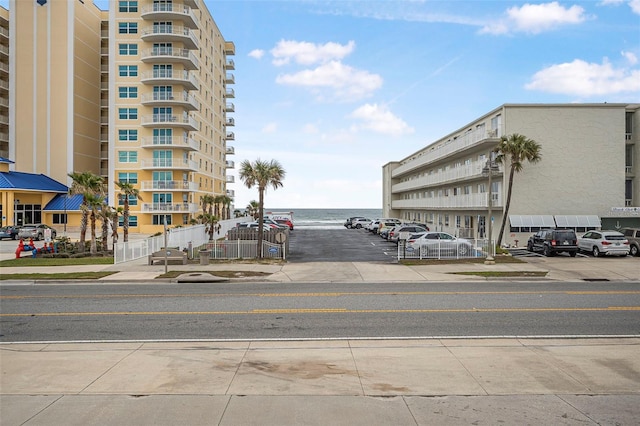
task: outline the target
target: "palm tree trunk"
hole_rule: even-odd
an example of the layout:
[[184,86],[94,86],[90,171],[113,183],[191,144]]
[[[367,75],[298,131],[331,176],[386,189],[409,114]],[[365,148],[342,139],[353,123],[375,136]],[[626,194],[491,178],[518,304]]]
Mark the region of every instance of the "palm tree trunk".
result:
[[263,256],[262,251],[263,231],[264,219],[263,221],[264,200],[264,196],[265,188],[259,186],[259,202],[258,211],[259,215],[258,220],[258,241],[257,254],[260,260]]
[[125,199],[124,205],[123,218],[123,242],[128,242],[129,217],[129,210],[128,199]]
[[[508,220],[508,214],[510,206],[511,199],[512,193],[512,189],[515,172],[514,167],[511,167],[510,170],[508,188],[507,198],[500,231],[497,242],[497,246],[500,247],[501,245],[505,227]],[[491,188],[488,190],[491,191]]]
[[85,249],[86,233],[88,225],[88,213],[85,208],[82,212],[81,218],[80,229],[80,244],[79,242],[80,248],[80,253],[84,253]]
[[95,254],[97,250],[96,243],[96,221],[95,214],[93,211],[91,214],[91,235],[90,250],[91,254]]
[[[107,253],[108,249],[108,231],[109,219],[106,213],[102,217],[102,225],[101,229],[102,233],[102,251]],[[103,209],[106,209],[106,206],[103,206]]]

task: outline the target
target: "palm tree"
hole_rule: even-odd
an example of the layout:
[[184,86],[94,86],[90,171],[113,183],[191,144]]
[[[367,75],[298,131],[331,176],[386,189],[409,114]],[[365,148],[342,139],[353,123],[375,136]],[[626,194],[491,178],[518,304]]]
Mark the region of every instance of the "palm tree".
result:
[[213,205],[215,201],[215,197],[211,194],[207,194],[201,197],[202,208],[203,214],[213,214],[212,209],[212,205]]
[[512,193],[513,182],[515,173],[522,170],[525,160],[531,163],[536,163],[541,160],[541,147],[539,143],[522,135],[514,133],[508,136],[502,136],[499,144],[493,151],[497,153],[496,162],[503,163],[509,167],[509,176],[507,196],[503,218],[497,242],[496,244],[500,247],[502,240],[508,217]]
[[100,209],[103,205],[104,201],[101,195],[86,195],[86,208],[89,213],[90,221],[90,229],[91,233],[90,250],[91,254],[95,254],[97,252],[96,239],[96,218]]
[[220,207],[224,202],[224,196],[222,195],[216,195],[214,198],[214,204],[215,208],[213,212],[209,212],[218,217],[222,216],[220,213]]
[[114,209],[106,203],[103,203],[98,213],[102,224],[101,227],[102,249],[103,253],[104,252],[108,251],[108,232],[109,224],[113,221],[114,213]]
[[247,188],[258,187],[259,194],[258,209],[258,245],[257,249],[258,253],[258,258],[262,258],[263,222],[264,198],[264,194],[268,186],[272,186],[274,190],[283,185],[282,181],[286,172],[278,161],[272,160],[268,162],[259,159],[252,163],[245,159],[240,165],[239,178],[243,181]]
[[217,216],[206,213],[204,213],[198,217],[202,223],[206,225],[206,231],[209,235],[209,241],[211,241],[215,238],[213,236],[215,229],[215,227],[219,220]]
[[90,172],[75,172],[67,174],[72,180],[72,184],[69,193],[72,195],[83,195],[83,200],[80,209],[82,213],[80,231],[80,251],[84,253],[86,234],[88,222],[89,209],[87,205],[87,197],[93,195],[104,195],[105,191],[103,178]]
[[116,186],[120,189],[120,193],[118,194],[118,198],[123,201],[123,242],[128,242],[129,218],[130,211],[129,206],[129,198],[134,197],[141,200],[140,194],[138,189],[133,187],[132,183],[126,182],[121,182],[115,181]]
[[223,220],[228,219],[230,219],[230,206],[232,202],[232,200],[229,196],[225,195],[221,195],[220,198],[220,202],[223,207],[222,209],[221,216]]
[[259,205],[257,201],[253,200],[247,205],[246,210],[247,215],[248,214],[255,219],[257,219]]

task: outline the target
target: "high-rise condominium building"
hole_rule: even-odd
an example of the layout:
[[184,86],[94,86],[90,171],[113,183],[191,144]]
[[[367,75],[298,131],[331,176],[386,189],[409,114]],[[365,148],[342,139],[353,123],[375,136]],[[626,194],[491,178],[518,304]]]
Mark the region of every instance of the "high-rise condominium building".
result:
[[[234,140],[233,125],[233,77],[235,45],[225,40],[203,0],[110,0],[108,10],[101,10],[89,0],[11,0],[9,10],[9,67],[11,78],[9,106],[9,143],[5,145],[0,132],[0,147],[14,163],[13,170],[32,173],[41,173],[68,185],[70,173],[87,171],[103,176],[108,183],[108,201],[114,208],[122,204],[116,182],[130,183],[140,194],[129,198],[131,214],[129,224],[133,232],[151,233],[160,229],[165,221],[169,225],[186,225],[203,211],[201,200],[204,195],[232,197],[233,191],[227,189],[227,183],[232,181],[225,172],[235,164],[226,158],[235,152],[228,142]],[[4,27],[0,16],[0,87],[5,81],[2,68]],[[5,92],[0,88],[0,101]]]
[[[496,239],[503,220],[507,221],[502,243],[524,245],[531,233],[546,227],[573,228],[578,232],[601,227],[608,229],[624,226],[640,226],[640,149],[640,104],[604,104],[505,104],[405,158],[383,165],[383,210],[385,216],[427,222],[431,228],[470,238],[488,238],[489,202],[491,199],[492,239]],[[539,143],[541,158],[535,165],[524,160],[522,171],[515,174],[510,208],[505,218],[509,175],[508,164],[488,163],[501,137],[520,134]],[[489,175],[492,179],[489,199]]]

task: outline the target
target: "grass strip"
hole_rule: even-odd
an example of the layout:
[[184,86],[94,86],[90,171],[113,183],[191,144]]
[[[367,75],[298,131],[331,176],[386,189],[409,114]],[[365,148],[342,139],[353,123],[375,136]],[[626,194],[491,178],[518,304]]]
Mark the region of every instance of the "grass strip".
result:
[[0,268],[5,267],[26,267],[59,266],[91,265],[102,265],[107,264],[114,265],[114,257],[90,257],[68,258],[45,258],[41,257],[39,258],[25,257],[18,259],[9,259],[0,262]]
[[547,271],[478,271],[476,272],[470,271],[466,272],[453,272],[449,274],[464,275],[470,275],[486,277],[544,277],[547,275]]
[[26,273],[4,274],[0,274],[0,280],[93,280],[102,278],[116,273],[112,271],[100,271],[98,272],[79,272],[57,273]]

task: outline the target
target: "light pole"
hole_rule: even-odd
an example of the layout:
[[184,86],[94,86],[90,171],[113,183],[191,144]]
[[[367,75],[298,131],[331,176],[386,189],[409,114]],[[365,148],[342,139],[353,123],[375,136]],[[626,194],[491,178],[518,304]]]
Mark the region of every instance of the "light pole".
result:
[[17,206],[20,202],[20,200],[18,199],[14,199],[14,227],[17,227]]
[[490,158],[486,163],[482,170],[482,174],[488,176],[488,187],[487,194],[488,216],[486,220],[489,222],[485,224],[488,230],[487,234],[488,238],[488,254],[484,264],[494,264],[495,260],[493,256],[494,248],[492,242],[492,176],[494,171],[498,171],[499,169],[496,163]]
[[64,203],[64,214],[63,218],[64,222],[64,235],[66,238],[67,232],[67,202],[69,193],[68,192],[65,194]]

